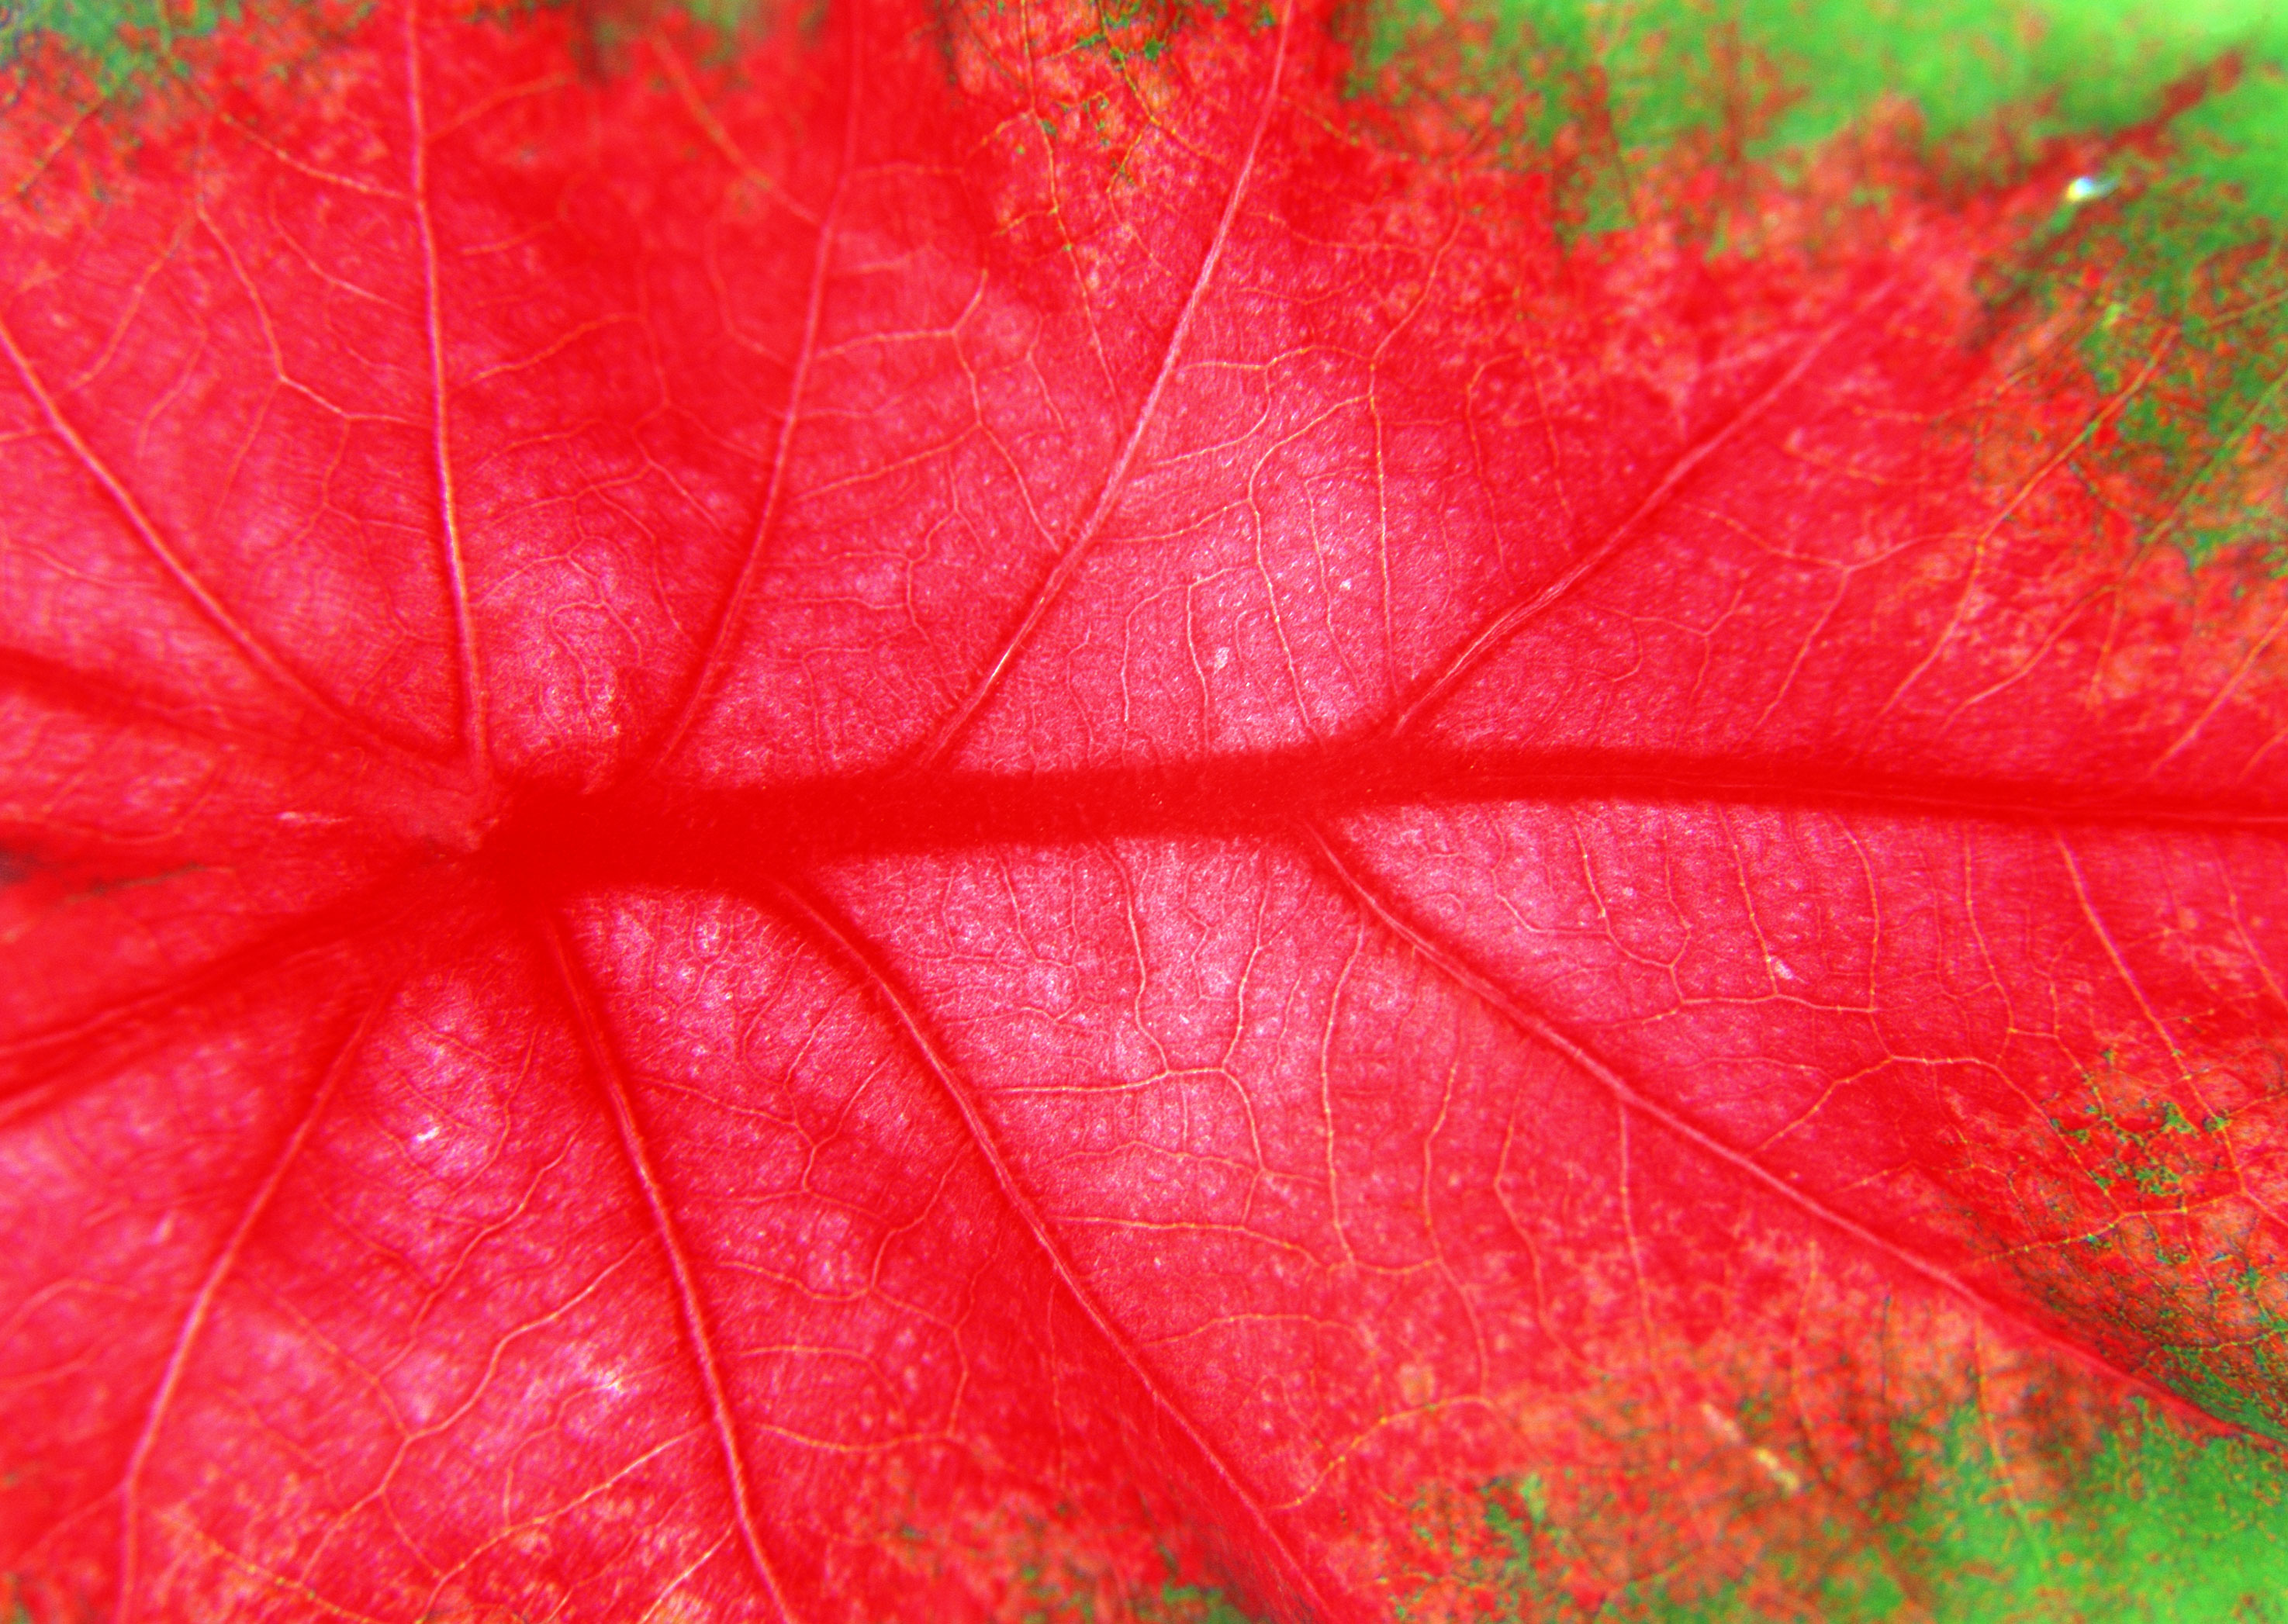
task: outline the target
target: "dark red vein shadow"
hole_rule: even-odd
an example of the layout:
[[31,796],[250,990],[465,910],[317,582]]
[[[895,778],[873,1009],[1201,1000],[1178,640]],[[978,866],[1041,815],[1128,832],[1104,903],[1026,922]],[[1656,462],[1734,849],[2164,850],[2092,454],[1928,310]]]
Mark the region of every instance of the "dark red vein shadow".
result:
[[240,993],[258,994],[322,970],[328,994],[372,989],[408,973],[414,958],[408,927],[417,920],[434,923],[440,899],[432,885],[400,881],[373,888],[250,940],[184,972],[72,1018],[0,1040],[0,1126],[4,1126],[69,1093],[75,1083],[112,1075],[137,1054],[180,1038],[185,1022],[201,1007]]
[[821,860],[1008,844],[1059,845],[1117,838],[1283,838],[1297,817],[1327,820],[1382,807],[1617,803],[1823,812],[1837,815],[2288,839],[2288,803],[2260,796],[2105,796],[2039,782],[1957,782],[1805,764],[1508,750],[1470,751],[1373,745],[1219,760],[1157,770],[1002,775],[956,772],[815,780],[750,790],[636,788],[606,796],[530,796],[489,837],[488,860],[516,871],[520,883],[558,892],[599,883],[733,884],[759,873],[794,873]]
[[1477,969],[1466,957],[1402,912],[1364,878],[1347,853],[1314,824],[1297,822],[1291,842],[1361,911],[1513,1030],[1561,1056],[1606,1091],[1624,1112],[1633,1112],[1820,1227],[1844,1236],[1903,1271],[2055,1353],[2101,1373],[2166,1410],[2208,1426],[2277,1444],[2281,1441],[2219,1414],[2030,1317],[2026,1311],[1879,1233],[1706,1129],[1686,1115],[1649,1097],[1596,1053]]
[[738,1535],[755,1578],[782,1624],[798,1624],[796,1613],[762,1539],[755,1509],[750,1470],[738,1433],[696,1268],[632,1105],[623,1066],[597,1011],[598,994],[565,940],[561,926],[552,914],[535,907],[526,912],[526,923],[552,973],[560,998],[616,1129],[616,1140],[632,1180],[643,1199],[653,1234],[675,1284],[679,1320],[717,1439]]
[[131,1624],[136,1613],[143,1512],[139,1499],[144,1477],[193,1354],[214,1311],[216,1300],[286,1179],[322,1120],[344,1079],[362,1056],[368,1041],[389,1002],[389,992],[377,997],[337,1047],[293,1126],[278,1146],[183,1312],[166,1366],[149,1401],[117,1492],[121,1501],[121,1538],[114,1624]]
[[1275,1565],[1316,1620],[1335,1619],[1312,1573],[1270,1515],[1260,1494],[1203,1430],[1145,1359],[1133,1339],[1113,1320],[1071,1260],[1013,1164],[958,1068],[944,1053],[912,999],[850,923],[809,891],[789,884],[767,882],[757,896],[805,935],[814,949],[854,979],[875,1002],[957,1114],[1005,1203],[1022,1224],[1057,1279],[1105,1346],[1118,1358],[1239,1508],[1275,1557]]

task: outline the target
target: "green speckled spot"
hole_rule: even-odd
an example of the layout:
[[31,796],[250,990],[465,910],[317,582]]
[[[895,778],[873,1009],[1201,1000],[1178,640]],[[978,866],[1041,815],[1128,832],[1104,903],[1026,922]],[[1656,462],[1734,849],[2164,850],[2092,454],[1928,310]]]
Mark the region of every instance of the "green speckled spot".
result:
[[172,51],[177,42],[206,36],[242,12],[239,0],[32,0],[0,10],[0,62],[12,60],[29,43],[44,36],[61,43],[91,67],[96,82],[107,95],[130,91],[139,80],[152,74],[180,72]]
[[1164,1583],[1156,1596],[1143,1597],[1137,1609],[1140,1624],[1257,1624],[1251,1616],[1239,1610],[1219,1589]]
[[[1880,1520],[1871,1529],[1827,1525],[1824,1538],[1793,1552],[1766,1552],[1755,1573],[1711,1586],[1680,1575],[1655,1575],[1600,1593],[1553,1580],[1546,1565],[1537,1573],[1536,1550],[1562,1545],[1565,1529],[1529,1527],[1509,1478],[1488,1485],[1482,1500],[1486,1533],[1518,1559],[1476,1574],[1487,1619],[1626,1620],[1633,1624],[1721,1624],[1774,1617],[1815,1617],[1839,1623],[1907,1617],[1974,1624],[2247,1624],[2288,1620],[2288,1485],[2273,1450],[2257,1442],[2197,1437],[2150,1411],[2133,1410],[2125,1426],[2067,1460],[2054,1452],[2033,1475],[2006,1462],[1977,1412],[1966,1407],[1932,1435],[1900,1438],[1902,1453],[1915,1464],[1913,1493],[1901,1503],[1868,1509]],[[2028,1487],[2027,1477],[2049,1483],[2046,1492]]]
[[[0,67],[18,59],[35,41],[61,44],[68,53],[89,65],[95,85],[105,99],[131,99],[138,87],[158,76],[177,76],[187,71],[175,52],[179,44],[204,37],[261,8],[296,4],[298,0],[27,0],[21,4],[0,5]],[[475,12],[509,21],[538,11],[574,10],[592,36],[599,62],[607,61],[618,39],[645,25],[640,4],[620,7],[607,0],[481,0]],[[814,34],[825,20],[825,0],[672,0],[671,9],[680,12],[727,43],[758,23],[786,13],[790,4],[798,25]],[[345,18],[365,14],[365,4],[340,7]]]

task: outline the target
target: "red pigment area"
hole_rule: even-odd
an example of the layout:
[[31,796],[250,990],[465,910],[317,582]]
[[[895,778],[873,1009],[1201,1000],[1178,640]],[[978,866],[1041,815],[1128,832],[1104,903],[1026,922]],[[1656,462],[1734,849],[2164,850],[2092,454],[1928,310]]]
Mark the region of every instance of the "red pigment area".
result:
[[36,65],[0,154],[0,480],[15,492],[0,539],[0,1161],[12,1241],[0,1263],[0,1561],[34,1618],[950,1619],[1068,1605],[1147,1619],[1211,1578],[1283,1618],[1378,1619],[1410,1596],[1491,1606],[1482,1536],[1425,1532],[1527,1469],[1593,1530],[1544,1576],[1585,1609],[1648,1573],[1723,1584],[1776,1553],[1867,1539],[1912,1495],[1900,1431],[1978,1405],[1997,1433],[2169,1388],[2243,1422],[2276,1420],[2284,791],[2278,586],[2189,577],[2104,454],[2159,360],[2101,392],[2061,336],[1986,309],[1975,290],[2077,171],[2070,146],[2005,187],[1950,194],[1880,131],[1838,147],[1786,190],[1754,178],[1721,252],[1659,208],[1720,194],[1699,171],[1646,175],[1638,229],[1568,244],[1542,174],[1484,159],[1454,119],[1344,99],[1347,58],[1316,16],[1188,21],[1156,59],[1102,49],[1093,12],[854,10],[719,59],[671,27],[600,44],[559,17],[499,25],[390,10],[249,22],[197,47],[194,87],[98,115]]

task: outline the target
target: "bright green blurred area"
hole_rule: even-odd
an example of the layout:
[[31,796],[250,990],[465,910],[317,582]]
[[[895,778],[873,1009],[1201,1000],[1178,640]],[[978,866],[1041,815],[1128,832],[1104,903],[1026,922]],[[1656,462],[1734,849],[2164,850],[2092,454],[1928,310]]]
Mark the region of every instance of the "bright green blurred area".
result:
[[[2234,52],[2244,64],[2239,83],[2181,121],[2186,162],[2241,189],[2247,207],[2278,219],[2288,212],[2288,0],[2169,0],[2134,5],[2099,0],[1998,4],[1991,0],[1483,0],[1463,9],[1488,35],[1469,54],[1480,87],[1498,93],[1505,78],[1528,98],[1553,75],[1593,67],[1602,73],[1616,135],[1623,150],[1653,151],[1723,116],[1726,98],[1758,69],[1776,73],[1788,103],[1754,146],[1765,157],[1810,146],[1863,118],[1888,99],[1913,105],[1932,139],[1944,139],[2006,116],[2022,136],[2117,129],[2153,115],[2166,86]],[[1370,0],[1360,30],[1370,70],[1448,25],[1438,0]],[[1553,102],[1541,121],[1544,133],[1568,113]]]
[[2197,1438],[2149,1414],[2131,1431],[2113,1434],[2070,1473],[2068,1491],[2048,1501],[2028,1498],[2007,1479],[1974,1416],[1964,1415],[1950,1429],[1927,1484],[1887,1550],[1871,1550],[1829,1582],[1824,1592],[1835,1618],[1888,1619],[1906,1606],[1901,1578],[1912,1573],[1928,1586],[1925,1604],[1942,1620],[2008,1621],[2058,1620],[2258,1624],[2288,1620],[2288,1503],[2275,1450],[2253,1440]]
[[[1835,1624],[1934,1619],[1942,1624],[2288,1624],[2288,1489],[2272,1448],[2257,1441],[2197,1437],[2148,1410],[2133,1411],[2123,1429],[2077,1452],[2031,1439],[2041,1458],[2003,1460],[2001,1442],[1974,1409],[1965,1407],[1925,1438],[1898,1439],[1908,1470],[1898,1488],[1853,1508],[1864,1521],[1830,1525],[1792,1547],[1763,1546],[1740,1578],[1712,1583],[1689,1563],[1631,1583],[1617,1581],[1608,1563],[1569,1559],[1600,1543],[1593,1527],[1577,1533],[1549,1516],[1547,1486],[1537,1473],[1495,1481],[1482,1489],[1477,1534],[1451,1553],[1456,1567],[1436,1594],[1450,1598],[1458,1578],[1482,1620],[1523,1624],[1744,1624],[1768,1617],[1815,1618]],[[1398,1616],[1445,1616],[1427,1592],[1400,1599]]]
[[1933,136],[1950,135],[2014,108],[2043,107],[2033,133],[2115,130],[2153,115],[2164,88],[2231,52],[2244,64],[2238,85],[2196,108],[2177,125],[2188,165],[2242,187],[2250,206],[2278,218],[2288,211],[2288,6],[2276,0],[2186,0],[2133,5],[2112,0],[2047,0],[2040,5],[1999,5],[1986,0],[1742,0],[1735,9],[1743,35],[1768,44],[1776,60],[1799,67],[1804,96],[1769,138],[1773,146],[1812,143],[1846,124],[1888,91],[1919,107]]

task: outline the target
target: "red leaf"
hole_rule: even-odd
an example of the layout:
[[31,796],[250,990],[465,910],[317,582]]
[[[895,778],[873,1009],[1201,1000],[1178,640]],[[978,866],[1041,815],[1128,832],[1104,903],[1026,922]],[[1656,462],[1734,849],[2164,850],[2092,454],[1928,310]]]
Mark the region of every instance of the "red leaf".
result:
[[1629,230],[1578,234],[1556,169],[1498,160],[1458,115],[1349,94],[1348,57],[1322,18],[1180,16],[1163,51],[1123,50],[1088,8],[936,11],[875,0],[715,56],[691,28],[295,11],[179,46],[193,70],[101,113],[60,56],[22,66],[5,147],[0,835],[18,854],[6,909],[0,1558],[34,1619],[679,1620],[1204,1615],[1210,1580],[1283,1618],[1547,1616],[1664,1590],[1801,1616],[1858,1555],[1904,1538],[1958,1411],[2024,1474],[2145,1395],[2262,1430],[2276,1423],[2284,937],[2282,588],[2149,543],[2159,499],[2120,427],[2160,387],[2181,336],[2157,320],[2109,380],[2059,326],[1983,296],[2093,149],[2071,143],[1968,191],[1876,129],[1785,185],[1682,150]]

